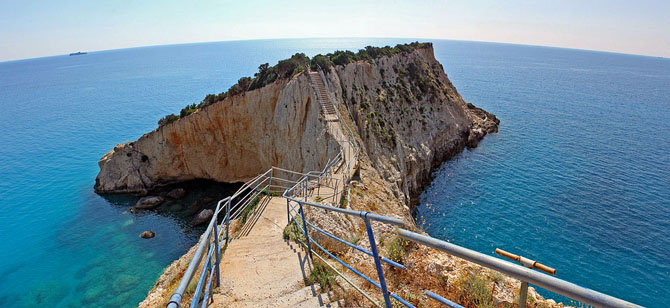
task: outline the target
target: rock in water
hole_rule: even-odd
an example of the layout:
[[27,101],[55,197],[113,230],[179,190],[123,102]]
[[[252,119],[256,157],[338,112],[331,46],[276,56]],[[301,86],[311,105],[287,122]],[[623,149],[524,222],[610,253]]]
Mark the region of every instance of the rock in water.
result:
[[185,189],[181,188],[175,188],[168,193],[167,196],[174,199],[180,199],[184,197],[186,193]]
[[135,208],[140,209],[152,209],[164,202],[164,198],[159,196],[148,196],[142,198],[138,200],[135,206]]
[[145,231],[140,234],[140,238],[148,239],[151,238],[155,237],[155,233],[147,230],[148,231]]
[[209,209],[205,209],[198,213],[194,219],[193,224],[196,225],[197,225],[210,221],[210,220],[213,215],[213,210]]

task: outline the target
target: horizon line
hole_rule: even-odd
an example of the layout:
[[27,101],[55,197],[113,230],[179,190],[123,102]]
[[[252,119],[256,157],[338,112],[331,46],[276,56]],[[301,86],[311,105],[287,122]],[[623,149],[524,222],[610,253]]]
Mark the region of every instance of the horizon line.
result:
[[[420,41],[421,40],[427,40],[424,42],[430,42],[434,40],[461,42],[490,43],[497,44],[551,48],[602,53],[644,57],[657,58],[668,60],[670,57],[612,51],[568,47],[547,45],[540,45],[516,43],[492,41],[470,40],[439,38],[419,38],[397,37],[353,37],[310,37],[294,38],[290,37],[280,38],[262,38],[242,39],[228,40],[206,41],[193,42],[173,43],[133,46],[107,49],[97,50],[80,50],[79,52],[93,53],[131,49],[170,46],[189,45],[213,43],[237,42],[254,41],[283,40],[304,40],[327,39],[407,39]],[[70,53],[79,51],[72,51],[68,53],[48,55],[36,57],[16,59],[0,61],[0,64],[6,63],[40,59],[64,56],[69,56]]]

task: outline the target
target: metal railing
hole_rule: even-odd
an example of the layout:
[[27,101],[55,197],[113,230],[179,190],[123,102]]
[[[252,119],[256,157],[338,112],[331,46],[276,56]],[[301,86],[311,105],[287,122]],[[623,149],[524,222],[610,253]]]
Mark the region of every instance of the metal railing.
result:
[[249,206],[255,206],[264,196],[282,192],[289,188],[294,186],[299,179],[303,178],[306,174],[275,167],[271,167],[267,171],[244,183],[233,195],[219,201],[216,206],[213,216],[201,238],[194,254],[174,293],[170,297],[167,307],[172,308],[181,307],[181,303],[188,286],[199,270],[200,272],[197,284],[193,292],[190,307],[205,307],[212,296],[213,287],[220,285],[219,268],[222,251],[232,239],[229,231],[231,222],[241,217]]
[[[587,304],[599,307],[641,307],[641,306],[595,291],[525,267],[500,259],[487,255],[450,243],[424,235],[403,229],[398,229],[398,235],[404,239],[436,249],[449,254],[469,261],[502,273],[527,283],[531,283],[546,289]],[[525,301],[518,303],[521,308],[525,305]],[[526,299],[524,294],[520,294],[520,298]]]
[[[390,298],[393,298],[407,307],[414,307],[404,299],[388,290],[383,271],[382,262],[401,270],[406,269],[402,264],[385,258],[380,255],[375,239],[374,232],[371,225],[371,220],[395,226],[404,226],[403,220],[397,218],[379,215],[363,211],[358,211],[330,206],[314,202],[307,201],[314,191],[308,186],[306,176],[292,188],[286,191],[283,196],[287,199],[287,216],[288,224],[294,223],[301,229],[305,240],[302,244],[307,248],[308,254],[313,259],[313,246],[355,274],[381,290],[386,307],[391,307]],[[370,246],[369,250],[341,238],[316,226],[308,220],[305,214],[304,206],[308,206],[334,213],[338,213],[360,218],[364,222]],[[377,282],[330,252],[310,235],[310,229],[373,258],[377,272]],[[374,305],[378,305],[369,294],[357,287],[347,279],[347,281],[366,297],[372,301]],[[324,260],[329,267],[333,266]]]

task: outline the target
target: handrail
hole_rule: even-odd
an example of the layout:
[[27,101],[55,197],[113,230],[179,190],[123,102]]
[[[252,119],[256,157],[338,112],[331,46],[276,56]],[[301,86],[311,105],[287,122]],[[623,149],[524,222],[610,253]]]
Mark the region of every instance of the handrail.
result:
[[314,207],[326,210],[340,213],[353,216],[357,216],[362,218],[366,218],[377,221],[397,226],[405,226],[405,224],[402,220],[398,218],[380,215],[364,211],[359,211],[334,207],[312,202],[299,200],[295,199],[291,197],[287,197],[288,200],[297,202],[304,205],[308,205]]
[[219,201],[217,204],[216,210],[205,232],[202,237],[202,239],[197,248],[195,253],[188,266],[177,288],[171,297],[167,307],[170,308],[176,308],[180,307],[180,303],[184,292],[190,281],[193,277],[198,266],[202,258],[202,254],[206,244],[209,244],[209,238],[216,220],[215,218],[219,211],[222,202],[228,202],[231,198],[230,196]]
[[[211,219],[200,240],[193,256],[175,291],[171,296],[166,308],[180,308],[184,292],[198,270],[202,268],[191,304],[191,307],[199,306],[202,293],[202,307],[206,306],[207,299],[212,296],[212,290],[214,285],[218,286],[220,282],[219,271],[220,256],[219,248],[230,241],[228,230],[231,221],[239,218],[243,210],[262,194],[272,192],[272,187],[287,187],[273,184],[273,180],[295,185],[298,180],[289,180],[273,176],[273,170],[288,171],[280,168],[270,167],[268,170],[246,182],[232,195],[217,202],[216,208]],[[225,212],[222,222],[218,224],[218,215]],[[201,266],[203,259],[208,260]],[[216,276],[216,282],[212,281]]]
[[498,271],[507,275],[536,285],[546,289],[587,304],[602,307],[641,307],[641,306],[583,287],[540,272],[534,271],[528,268],[484,254],[453,244],[424,235],[399,228],[398,233],[400,237],[444,252],[494,270]]

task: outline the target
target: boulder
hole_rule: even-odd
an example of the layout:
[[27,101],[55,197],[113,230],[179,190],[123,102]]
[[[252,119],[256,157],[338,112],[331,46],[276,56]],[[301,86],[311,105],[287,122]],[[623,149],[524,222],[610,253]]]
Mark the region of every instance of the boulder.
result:
[[205,209],[196,215],[196,216],[193,221],[193,225],[198,225],[207,222],[209,222],[214,213],[213,210],[209,209]]
[[155,233],[151,231],[147,230],[148,231],[145,231],[140,234],[140,238],[148,239],[151,238],[155,237]]
[[152,209],[164,202],[164,198],[159,196],[146,196],[148,197],[143,197],[137,201],[137,202],[135,206],[136,209]]
[[206,205],[207,204],[211,203],[215,201],[215,199],[211,197],[205,197],[204,199],[203,197],[203,201]]
[[167,196],[174,199],[179,199],[183,198],[186,194],[186,193],[185,189],[181,188],[176,188],[168,192]]

